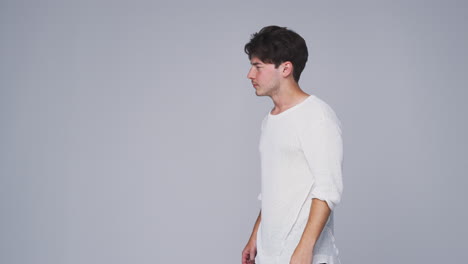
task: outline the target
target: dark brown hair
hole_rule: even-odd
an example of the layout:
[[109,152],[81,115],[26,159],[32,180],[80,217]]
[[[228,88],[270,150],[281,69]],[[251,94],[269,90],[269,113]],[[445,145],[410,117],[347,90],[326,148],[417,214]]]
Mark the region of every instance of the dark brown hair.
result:
[[272,63],[277,67],[282,63],[289,60],[293,66],[293,76],[295,81],[298,82],[301,74],[304,68],[308,58],[308,50],[304,39],[297,33],[285,27],[281,27],[272,25],[262,28],[259,32],[252,34],[250,41],[245,45],[244,50],[250,59],[256,57],[265,63]]

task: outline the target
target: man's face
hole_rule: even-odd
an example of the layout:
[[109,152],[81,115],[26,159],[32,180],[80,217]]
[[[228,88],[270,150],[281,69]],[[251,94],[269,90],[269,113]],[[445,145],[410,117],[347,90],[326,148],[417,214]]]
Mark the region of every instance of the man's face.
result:
[[257,96],[261,96],[270,95],[270,96],[279,89],[280,79],[281,76],[279,68],[275,68],[275,65],[270,63],[265,63],[255,57],[252,57],[251,62],[251,67],[248,73],[247,78],[251,80],[253,86],[256,90]]

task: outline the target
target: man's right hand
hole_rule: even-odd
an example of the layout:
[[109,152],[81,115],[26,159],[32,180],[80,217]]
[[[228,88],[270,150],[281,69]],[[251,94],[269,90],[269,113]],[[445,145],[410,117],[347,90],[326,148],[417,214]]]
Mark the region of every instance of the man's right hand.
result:
[[255,262],[255,256],[257,255],[257,251],[256,240],[252,239],[249,239],[249,241],[242,252],[242,264],[254,264]]

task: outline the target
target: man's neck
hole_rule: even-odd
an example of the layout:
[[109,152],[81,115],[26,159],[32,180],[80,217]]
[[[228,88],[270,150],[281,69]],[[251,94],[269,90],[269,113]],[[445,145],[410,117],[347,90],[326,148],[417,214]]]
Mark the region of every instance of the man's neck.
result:
[[271,98],[274,104],[274,107],[271,112],[273,114],[278,114],[300,103],[310,95],[301,90],[301,89],[297,83],[294,83],[280,88],[278,92],[272,95]]

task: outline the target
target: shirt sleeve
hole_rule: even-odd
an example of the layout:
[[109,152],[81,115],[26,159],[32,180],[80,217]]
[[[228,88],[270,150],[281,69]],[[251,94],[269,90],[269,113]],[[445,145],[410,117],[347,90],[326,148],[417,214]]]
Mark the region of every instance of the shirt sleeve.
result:
[[308,198],[310,199],[315,198],[325,201],[331,210],[340,202],[343,189],[342,173],[343,145],[339,120],[334,120],[327,117],[322,120],[311,123],[304,126],[299,132],[299,138],[303,152],[315,181],[311,187]]

